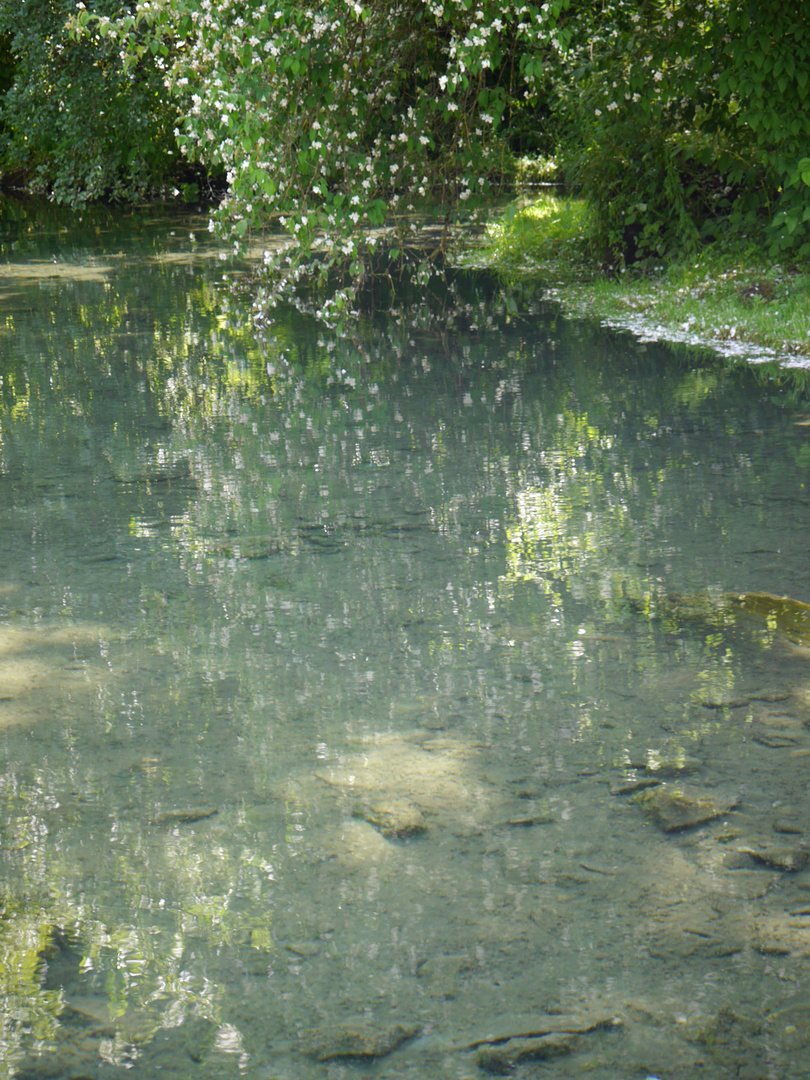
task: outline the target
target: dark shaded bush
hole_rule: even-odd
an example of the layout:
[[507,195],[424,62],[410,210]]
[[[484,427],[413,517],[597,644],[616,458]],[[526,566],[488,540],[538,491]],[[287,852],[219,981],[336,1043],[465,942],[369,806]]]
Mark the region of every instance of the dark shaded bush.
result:
[[760,2],[732,0],[651,3],[640,0],[620,0],[601,11],[572,1],[568,13],[579,12],[575,42],[564,62],[559,94],[559,115],[564,123],[564,154],[570,179],[594,205],[595,246],[625,261],[692,251],[708,239],[736,237],[760,241],[776,258],[784,254],[810,255],[810,80],[810,13],[801,0]]
[[[24,181],[31,190],[48,192],[56,201],[77,205],[94,199],[133,200],[160,189],[172,173],[177,160],[173,130],[177,115],[165,97],[160,57],[143,57],[137,66],[124,70],[117,43],[88,34],[81,40],[72,39],[65,28],[66,20],[77,11],[74,0],[0,0],[0,167],[6,180]],[[133,7],[120,0],[88,0],[88,8],[115,17]]]

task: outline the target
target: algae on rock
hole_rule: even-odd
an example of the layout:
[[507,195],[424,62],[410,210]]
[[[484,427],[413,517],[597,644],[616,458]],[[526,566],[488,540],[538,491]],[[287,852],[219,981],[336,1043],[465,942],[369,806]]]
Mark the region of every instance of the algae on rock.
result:
[[648,817],[665,832],[672,832],[692,827],[712,820],[735,808],[740,801],[735,797],[724,797],[701,788],[677,784],[663,784],[637,792],[632,799],[637,803]]

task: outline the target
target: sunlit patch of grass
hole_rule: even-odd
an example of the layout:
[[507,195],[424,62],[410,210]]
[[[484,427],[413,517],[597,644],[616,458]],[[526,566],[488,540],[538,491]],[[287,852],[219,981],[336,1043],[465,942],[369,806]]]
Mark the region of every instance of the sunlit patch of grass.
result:
[[488,267],[512,282],[534,281],[572,313],[594,316],[648,337],[680,340],[739,352],[746,345],[779,355],[810,356],[810,265],[776,266],[758,248],[741,249],[715,244],[692,260],[606,272],[588,251],[588,207],[584,201],[545,193],[513,204],[490,226],[483,246],[474,255],[475,265]]
[[483,247],[471,255],[477,265],[485,265],[512,279],[549,278],[554,281],[573,280],[587,271],[586,251],[587,205],[584,200],[561,197],[548,192],[527,199],[523,198],[509,206],[498,220],[489,225]]

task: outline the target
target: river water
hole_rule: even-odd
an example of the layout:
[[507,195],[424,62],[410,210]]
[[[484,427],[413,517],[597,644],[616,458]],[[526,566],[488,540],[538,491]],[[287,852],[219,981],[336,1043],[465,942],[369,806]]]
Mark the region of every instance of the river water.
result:
[[201,220],[156,214],[68,217],[21,209],[4,214],[0,274],[0,1077],[253,1077],[277,1080],[524,1077],[810,1078],[810,872],[810,667],[810,406],[796,376],[645,344],[537,304],[518,317],[472,292],[463,334],[396,313],[341,340],[290,311],[256,337],[230,287],[240,271],[221,257]]

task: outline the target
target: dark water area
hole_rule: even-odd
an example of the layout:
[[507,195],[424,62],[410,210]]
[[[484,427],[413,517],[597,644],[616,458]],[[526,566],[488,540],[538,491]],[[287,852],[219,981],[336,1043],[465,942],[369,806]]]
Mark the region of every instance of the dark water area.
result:
[[509,316],[492,293],[471,294],[465,332],[444,332],[397,311],[343,340],[290,311],[257,334],[235,284],[248,272],[219,251],[203,219],[150,210],[123,217],[3,210],[0,226],[0,1077],[258,1077],[278,1080],[517,1077],[810,1078],[810,871],[810,559],[810,406],[800,376],[638,342],[540,303]]

